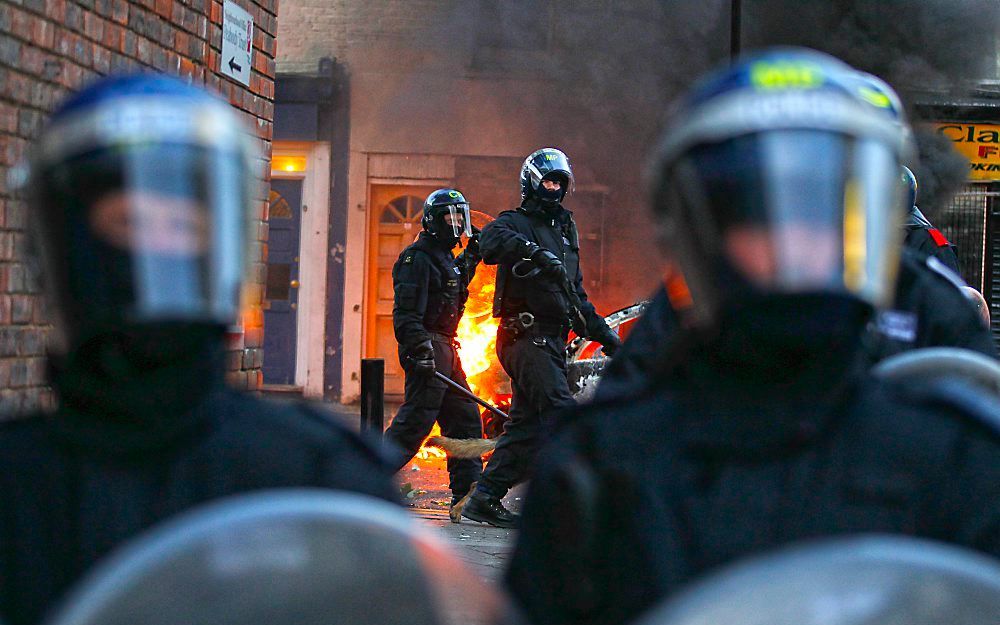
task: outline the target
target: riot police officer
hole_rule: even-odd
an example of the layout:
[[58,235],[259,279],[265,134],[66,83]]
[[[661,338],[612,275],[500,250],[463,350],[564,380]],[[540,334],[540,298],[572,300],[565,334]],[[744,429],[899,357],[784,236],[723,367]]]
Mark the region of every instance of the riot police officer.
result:
[[[468,201],[456,189],[438,189],[428,196],[423,206],[422,231],[415,242],[402,251],[392,270],[394,289],[393,323],[400,361],[405,373],[404,400],[386,433],[386,439],[396,444],[400,451],[395,458],[396,470],[408,463],[437,420],[444,436],[455,438],[482,438],[482,426],[478,409],[473,401],[434,376],[436,371],[468,389],[468,384],[459,357],[455,335],[469,294],[468,287],[480,262],[478,232],[473,232]],[[452,493],[451,507],[467,495],[483,469],[480,459],[462,459],[449,457],[447,463]],[[470,239],[468,245],[456,258],[451,254],[463,233]],[[453,513],[452,520],[458,523],[459,517]]]
[[204,501],[243,491],[284,486],[311,486],[351,490],[391,500],[397,497],[390,470],[380,455],[324,412],[301,403],[274,403],[226,389],[222,372],[226,330],[240,314],[240,288],[247,256],[253,169],[257,163],[253,144],[230,106],[205,92],[174,78],[141,74],[102,80],[68,100],[54,115],[35,146],[26,177],[31,233],[40,253],[53,328],[50,337],[51,381],[60,401],[55,413],[5,421],[0,427],[0,612],[12,625],[35,624],[72,581],[117,544],[158,521]]
[[745,555],[809,537],[852,532],[904,533],[953,542],[994,554],[1000,553],[1000,409],[995,401],[955,379],[908,389],[867,376],[861,339],[872,310],[890,299],[899,247],[899,166],[910,150],[905,133],[882,114],[858,101],[844,75],[854,70],[829,56],[808,50],[780,48],[745,57],[703,80],[678,107],[654,161],[652,198],[666,248],[673,251],[690,293],[690,306],[677,312],[685,329],[668,358],[675,368],[652,379],[648,391],[628,402],[594,404],[572,411],[539,459],[506,582],[531,619],[539,624],[628,622],[686,582],[712,568]]
[[916,203],[918,195],[918,183],[912,171],[907,167],[903,166],[901,176],[907,191],[905,198],[907,209],[907,216],[904,226],[906,232],[905,239],[905,246],[915,250],[925,256],[937,258],[944,266],[960,276],[961,272],[954,247],[940,231],[930,223],[920,210]]
[[496,348],[501,365],[511,378],[513,394],[510,416],[480,482],[463,511],[464,517],[502,527],[512,527],[516,518],[500,501],[512,486],[524,479],[534,458],[543,424],[554,410],[574,404],[568,385],[564,347],[570,330],[601,343],[610,356],[621,342],[588,300],[580,264],[578,231],[572,214],[561,203],[573,184],[573,174],[566,154],[555,148],[542,148],[530,154],[523,163],[520,176],[522,203],[516,210],[505,211],[483,229],[481,244],[484,262],[498,265],[493,314],[501,319]]

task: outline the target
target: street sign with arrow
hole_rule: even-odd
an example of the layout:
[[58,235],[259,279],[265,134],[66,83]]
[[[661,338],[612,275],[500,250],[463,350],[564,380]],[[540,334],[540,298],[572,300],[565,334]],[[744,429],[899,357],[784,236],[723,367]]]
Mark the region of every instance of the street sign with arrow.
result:
[[249,87],[252,64],[253,17],[234,2],[227,0],[223,5],[222,44],[220,59],[220,72]]

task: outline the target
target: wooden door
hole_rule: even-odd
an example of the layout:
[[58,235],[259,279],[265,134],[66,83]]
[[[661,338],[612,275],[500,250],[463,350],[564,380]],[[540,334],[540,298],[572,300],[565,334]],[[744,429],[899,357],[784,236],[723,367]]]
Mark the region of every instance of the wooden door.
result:
[[400,399],[403,394],[403,373],[398,361],[397,348],[392,322],[393,293],[392,268],[402,250],[415,240],[421,229],[423,200],[438,187],[429,187],[405,185],[373,185],[370,189],[371,222],[368,260],[369,272],[366,300],[366,333],[365,356],[383,358],[385,362],[385,394],[388,399]]

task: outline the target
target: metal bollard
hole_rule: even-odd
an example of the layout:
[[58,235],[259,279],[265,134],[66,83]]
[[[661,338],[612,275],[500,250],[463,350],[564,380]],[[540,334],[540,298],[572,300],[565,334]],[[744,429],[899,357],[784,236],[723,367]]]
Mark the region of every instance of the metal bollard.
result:
[[360,429],[361,433],[381,440],[384,429],[384,360],[380,358],[366,358],[361,361],[361,394],[360,398],[361,404]]

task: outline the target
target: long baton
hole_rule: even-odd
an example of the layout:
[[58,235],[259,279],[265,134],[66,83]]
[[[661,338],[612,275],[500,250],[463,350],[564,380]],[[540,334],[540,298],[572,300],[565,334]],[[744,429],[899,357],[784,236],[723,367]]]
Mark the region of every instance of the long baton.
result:
[[449,378],[438,371],[434,371],[434,375],[439,379],[485,408],[505,419],[509,419],[509,415],[491,404],[483,400],[467,389]]

